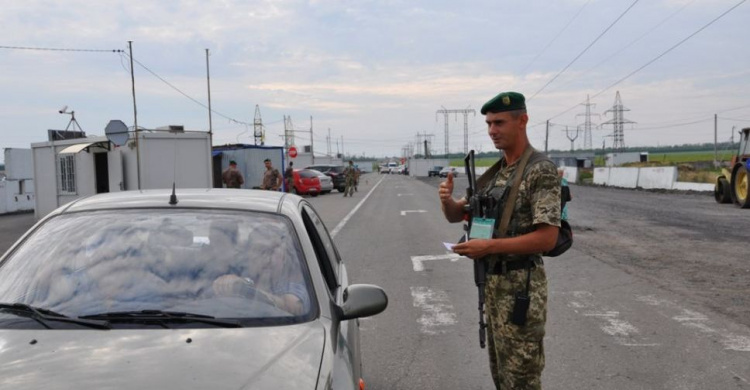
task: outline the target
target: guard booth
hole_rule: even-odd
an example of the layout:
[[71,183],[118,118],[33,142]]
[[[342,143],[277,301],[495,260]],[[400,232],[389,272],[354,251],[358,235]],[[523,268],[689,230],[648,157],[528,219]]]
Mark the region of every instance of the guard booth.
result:
[[[122,121],[112,121],[105,131],[108,136],[63,138],[56,133],[49,141],[31,144],[36,191],[35,204],[35,218],[41,218],[58,207],[82,197],[103,193],[119,191],[172,188],[173,183],[179,188],[211,188],[210,134],[200,131],[186,131],[180,126],[170,126],[149,130],[129,131]],[[119,122],[118,126],[110,127],[112,122]]]

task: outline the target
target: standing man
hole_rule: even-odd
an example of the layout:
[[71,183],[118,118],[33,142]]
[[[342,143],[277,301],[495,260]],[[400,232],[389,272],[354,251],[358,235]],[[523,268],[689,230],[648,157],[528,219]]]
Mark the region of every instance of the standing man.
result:
[[292,188],[294,183],[293,177],[293,163],[294,162],[290,161],[288,166],[284,173],[285,187],[286,192],[292,192]]
[[344,198],[348,195],[352,198],[354,190],[356,177],[356,171],[353,165],[353,161],[349,159],[348,165],[345,169],[344,173],[345,177],[345,185]]
[[[512,186],[516,174],[523,174],[505,237],[498,237],[498,223],[503,207],[495,207],[495,215],[485,216],[495,220],[494,231],[491,239],[473,239],[453,246],[454,252],[476,260],[485,260],[488,266],[486,287],[487,343],[492,377],[497,389],[541,389],[541,374],[545,364],[543,346],[545,332],[547,301],[547,282],[541,254],[555,247],[560,224],[560,183],[554,163],[531,148],[526,132],[528,120],[524,95],[514,92],[503,92],[487,102],[480,111],[486,118],[489,135],[496,148],[503,151],[503,157],[478,180],[476,193],[489,196],[502,203],[504,190]],[[454,184],[452,175],[448,175],[446,181],[440,184],[439,193],[443,212],[448,222],[461,222],[466,212],[467,198],[456,200],[452,197]],[[532,153],[523,172],[516,170],[525,151],[530,148]],[[514,309],[525,314],[525,323],[520,325],[514,313]],[[524,294],[528,299],[516,298]]]
[[242,174],[237,168],[237,164],[235,160],[230,160],[229,167],[222,172],[222,180],[227,188],[234,188],[239,189],[244,183],[244,179]]
[[280,172],[272,166],[271,160],[267,158],[264,162],[266,169],[263,176],[263,180],[261,185],[261,189],[274,191],[278,191],[281,187],[283,178]]

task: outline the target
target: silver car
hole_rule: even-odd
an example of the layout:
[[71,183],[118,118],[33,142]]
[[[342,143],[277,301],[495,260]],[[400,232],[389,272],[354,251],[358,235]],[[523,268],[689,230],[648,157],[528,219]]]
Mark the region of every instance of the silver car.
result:
[[320,180],[321,186],[321,194],[325,194],[330,193],[333,189],[334,187],[332,179],[327,175],[317,170],[311,169],[307,169],[318,175]]
[[360,359],[358,318],[378,314],[387,307],[387,295],[378,286],[350,284],[346,268],[320,217],[307,201],[298,196],[276,192],[227,189],[177,190],[172,194],[166,190],[114,193],[94,196],[68,203],[40,221],[0,258],[0,388],[27,389],[115,388],[120,389],[358,389],[364,387]]

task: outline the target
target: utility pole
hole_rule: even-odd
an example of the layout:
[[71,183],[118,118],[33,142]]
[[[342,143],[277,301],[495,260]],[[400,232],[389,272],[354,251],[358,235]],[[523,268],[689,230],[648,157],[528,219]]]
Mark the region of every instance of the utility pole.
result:
[[314,153],[313,144],[313,118],[314,117],[310,116],[310,149],[312,165],[316,164],[315,163]]
[[344,145],[344,138],[342,134],[341,137],[341,151],[342,159],[345,158]]
[[464,153],[467,154],[468,152],[468,114],[471,113],[476,117],[476,113],[474,109],[446,109],[444,106],[441,110],[437,110],[436,115],[436,122],[437,120],[437,114],[444,114],[445,130],[445,154],[447,158],[449,151],[449,129],[448,120],[451,113],[456,113],[456,121],[458,113],[463,114],[464,118]]
[[257,103],[255,108],[254,125],[254,144],[264,146],[264,136],[262,120],[260,111]]
[[[212,120],[211,97],[210,77],[209,58],[209,50],[210,49],[206,48],[206,60],[207,80],[208,102],[209,129],[209,143],[212,147]],[[212,161],[213,164],[213,158]]]
[[717,145],[718,139],[717,141],[718,125],[718,116],[719,115],[715,114],[714,119],[714,167],[718,167],[718,154]]
[[619,91],[617,91],[614,106],[606,111],[604,113],[613,112],[613,119],[612,119],[601,124],[601,126],[606,125],[613,125],[613,133],[614,137],[613,146],[612,145],[614,151],[621,151],[625,148],[624,137],[624,124],[637,123],[624,118],[624,111],[631,111],[624,107],[622,103]]
[[326,139],[327,143],[327,155],[330,159],[331,155],[331,143],[330,128],[328,128],[328,134]]
[[546,127],[545,146],[545,156],[548,152],[548,145],[549,133],[550,123],[548,119],[546,122]]
[[132,94],[133,98],[134,120],[135,144],[136,153],[137,161],[137,175],[138,179],[137,181],[139,191],[141,188],[140,162],[139,143],[139,131],[137,123],[137,114],[136,97],[135,90],[134,71],[133,62],[132,45],[132,41],[128,41],[129,47],[129,51],[131,76]]
[[591,116],[594,115],[600,116],[597,114],[591,114],[591,107],[596,106],[590,103],[589,96],[587,96],[586,104],[581,104],[586,107],[585,114],[578,114],[575,116],[584,116],[585,118],[584,123],[578,127],[583,126],[584,132],[584,149],[588,150],[592,150],[592,127]]
[[285,144],[285,150],[288,150],[290,146],[295,144],[294,134],[294,130],[292,122],[291,116],[284,116],[284,124],[285,130],[284,134]]

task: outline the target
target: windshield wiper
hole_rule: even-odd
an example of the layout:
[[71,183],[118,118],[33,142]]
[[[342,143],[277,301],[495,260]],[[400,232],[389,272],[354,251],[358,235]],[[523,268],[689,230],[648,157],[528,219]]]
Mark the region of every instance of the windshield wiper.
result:
[[173,322],[195,322],[230,328],[238,328],[243,326],[237,321],[225,320],[217,319],[211,316],[184,312],[165,311],[157,310],[141,310],[139,311],[129,311],[109,312],[83,316],[78,318],[93,320],[107,320],[111,322],[132,322],[136,323],[143,322],[156,322],[160,323]]
[[30,318],[36,321],[48,329],[53,329],[45,322],[50,321],[54,321],[70,323],[81,325],[97,329],[111,329],[109,322],[105,321],[82,319],[68,317],[62,314],[50,310],[21,303],[0,303],[0,309],[16,315]]

